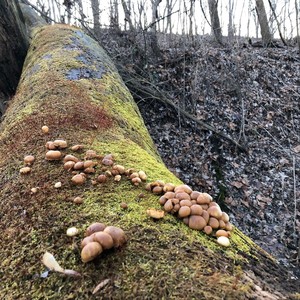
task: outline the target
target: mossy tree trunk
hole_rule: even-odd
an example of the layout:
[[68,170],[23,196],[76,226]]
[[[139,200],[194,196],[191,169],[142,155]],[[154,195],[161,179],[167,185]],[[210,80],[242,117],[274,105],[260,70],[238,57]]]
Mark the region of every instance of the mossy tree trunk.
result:
[[[274,260],[236,229],[232,232],[230,248],[224,248],[217,245],[215,239],[189,228],[172,215],[166,215],[163,219],[156,221],[147,216],[146,211],[150,207],[159,208],[158,197],[145,190],[144,185],[134,186],[124,177],[119,183],[110,178],[106,183],[93,185],[91,181],[97,175],[88,175],[88,181],[82,186],[71,185],[71,173],[63,170],[61,161],[51,162],[45,160],[45,142],[59,138],[66,139],[69,145],[82,144],[85,148],[94,150],[101,155],[112,153],[116,163],[148,173],[148,181],[161,180],[178,184],[179,180],[164,166],[143,123],[137,107],[111,61],[99,45],[79,29],[64,25],[55,25],[36,29],[24,66],[17,93],[8,108],[0,129],[0,158],[1,228],[0,252],[2,256],[0,271],[0,298],[11,299],[92,299],[91,291],[101,281],[110,279],[96,297],[104,299],[247,299],[271,295],[275,300],[289,297],[284,285],[289,281],[281,281],[281,274],[287,276],[285,271],[279,268]],[[126,246],[116,250],[108,251],[92,262],[85,264],[81,262],[79,245],[86,227],[94,221],[122,227],[129,238]],[[50,251],[64,268],[73,269],[83,274],[81,278],[66,277],[57,273],[50,273],[45,279],[39,276],[45,269],[39,259],[45,251]],[[23,159],[28,153],[36,157],[29,175],[20,175],[19,170],[24,166]],[[66,228],[76,225],[81,234],[73,239],[66,236]],[[84,200],[84,204],[76,205],[71,200],[80,195]],[[68,148],[62,152],[84,157],[84,153],[74,153]],[[41,130],[42,125],[49,126],[49,134],[43,134]],[[126,202],[129,207],[125,210],[120,207],[120,202]],[[62,182],[62,187],[57,189],[53,186],[57,182]],[[254,264],[255,274],[249,271]],[[37,187],[37,194],[30,190]],[[97,173],[102,171],[98,165]]]

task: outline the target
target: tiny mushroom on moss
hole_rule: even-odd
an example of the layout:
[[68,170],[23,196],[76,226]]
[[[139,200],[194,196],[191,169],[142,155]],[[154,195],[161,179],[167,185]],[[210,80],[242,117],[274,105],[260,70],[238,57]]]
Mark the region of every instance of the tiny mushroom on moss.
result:
[[34,160],[35,162],[35,157],[32,155],[26,155],[24,158],[24,162],[26,165],[30,165],[33,164]]
[[152,209],[148,209],[146,212],[151,218],[156,219],[160,219],[164,217],[165,213],[164,211],[151,208]]
[[42,125],[42,129],[41,127],[43,133],[46,134],[49,132],[49,127],[45,125],[43,127]]
[[66,232],[67,236],[72,237],[78,234],[79,232],[79,230],[75,227],[71,227],[69,228],[68,228]]
[[75,197],[73,200],[74,203],[77,204],[82,204],[83,202],[83,198],[78,196],[79,197]]
[[105,232],[101,231],[103,232],[97,232],[92,235],[93,241],[96,242],[100,243],[104,251],[106,249],[110,249],[114,246],[114,242],[112,237],[109,233]]
[[101,245],[97,242],[88,242],[83,248],[81,252],[81,258],[84,263],[88,262],[94,259],[103,252],[103,249]]
[[86,229],[85,236],[89,236],[94,233],[96,232],[103,231],[106,227],[106,225],[102,223],[96,222],[92,224]]
[[80,160],[76,157],[72,155],[69,154],[65,156],[63,160],[64,164],[65,163],[69,161],[72,161],[76,163]]
[[45,156],[46,160],[50,160],[48,161],[55,160],[60,160],[62,156],[62,153],[60,151],[56,150],[51,150],[47,151]]
[[191,215],[189,218],[189,223],[188,225],[191,229],[202,230],[207,224],[205,220],[202,216],[196,215]]
[[31,172],[31,168],[29,167],[24,167],[19,170],[20,174],[25,175],[23,174],[27,174]]
[[82,150],[84,146],[79,144],[77,145],[75,145],[71,147],[71,150],[76,152],[77,151],[81,150],[81,148]]
[[127,239],[125,233],[121,228],[113,226],[108,226],[104,229],[104,233],[105,232],[111,235],[112,238],[114,243],[114,247],[119,248],[117,247],[121,247],[124,243],[125,244]]
[[55,146],[56,147],[60,149],[63,149],[68,147],[68,145],[66,141],[61,139],[58,139],[53,142]]
[[222,245],[220,246],[228,247],[230,246],[230,242],[228,238],[228,237],[223,236],[219,236],[217,239],[218,244]]
[[87,178],[83,175],[81,174],[77,174],[73,176],[72,179],[71,179],[73,183],[77,185],[81,185],[85,183],[86,179]]

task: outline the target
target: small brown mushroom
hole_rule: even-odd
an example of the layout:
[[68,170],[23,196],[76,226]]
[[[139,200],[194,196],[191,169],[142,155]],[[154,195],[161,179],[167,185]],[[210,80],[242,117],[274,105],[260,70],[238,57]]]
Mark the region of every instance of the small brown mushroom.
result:
[[222,236],[229,237],[229,233],[226,231],[222,229],[220,229],[216,231],[216,237]]
[[164,205],[168,199],[164,196],[161,196],[159,199],[159,201],[160,205]]
[[197,199],[197,203],[200,204],[208,204],[212,201],[212,197],[209,194],[205,193],[200,193],[200,194]]
[[73,161],[68,161],[64,163],[64,169],[68,171],[72,170],[75,164],[75,162]]
[[72,161],[76,163],[80,160],[76,157],[72,155],[69,154],[65,156],[63,160],[64,164],[65,163],[69,161]]
[[55,150],[56,148],[56,147],[53,141],[48,141],[45,145],[45,147],[49,150]]
[[180,201],[180,206],[190,206],[188,207],[192,206],[191,200],[187,200],[185,199]]
[[190,195],[185,192],[181,192],[179,193],[175,193],[175,198],[179,199],[180,200],[185,200],[183,199],[187,200],[190,200]]
[[86,179],[86,177],[81,174],[77,174],[73,176],[71,180],[72,180],[73,183],[77,185],[81,185],[85,183]]
[[196,200],[201,193],[198,191],[192,191],[192,194],[191,192],[190,196],[192,200]]
[[208,224],[214,229],[218,229],[219,227],[219,221],[215,218],[214,217],[210,217]]
[[81,252],[81,258],[84,263],[88,262],[94,259],[99,255],[102,253],[103,249],[101,245],[97,242],[89,242],[88,244],[84,246]]
[[171,199],[169,199],[169,201],[168,199],[164,205],[164,209],[166,212],[170,212],[173,208],[173,204]]
[[107,182],[106,181],[107,179],[106,175],[102,174],[101,174],[97,177],[97,181],[101,183]]
[[178,217],[183,218],[187,217],[191,214],[191,210],[189,206],[181,206],[178,212]]
[[180,191],[180,190],[185,192],[189,194],[193,193],[192,192],[192,189],[187,185],[184,184],[176,186],[174,190],[175,192],[176,193]]
[[49,132],[49,127],[45,125],[43,127],[42,125],[42,129],[41,127],[43,133],[46,134]]
[[75,197],[73,200],[74,203],[77,204],[82,204],[83,202],[83,198],[81,197]]
[[24,163],[27,165],[32,165],[35,160],[35,157],[32,155],[28,155],[24,157]]
[[142,181],[146,181],[147,180],[147,176],[145,172],[141,170],[138,172],[138,174]]
[[175,188],[175,185],[171,183],[166,183],[165,185],[164,183],[163,191],[166,192],[173,192]]
[[220,219],[222,217],[222,213],[221,209],[217,206],[212,206],[208,208],[207,211],[209,214],[209,215],[218,219]]
[[202,230],[207,224],[205,220],[202,216],[196,215],[191,215],[189,218],[189,227],[192,229],[198,230]]
[[139,177],[135,177],[131,179],[132,183],[137,186],[141,183],[141,179]]
[[27,174],[31,172],[31,168],[29,167],[24,167],[19,170],[20,174],[25,175],[23,174]]
[[97,222],[92,224],[86,229],[85,236],[89,236],[94,233],[96,232],[103,231],[106,227],[106,225],[102,223]]
[[84,146],[82,145],[75,145],[71,147],[71,150],[76,152],[77,151],[81,150],[81,148],[82,150]]
[[112,238],[114,243],[114,247],[118,248],[119,247],[120,247],[125,243],[127,239],[125,233],[121,228],[113,226],[107,226],[104,230],[104,232],[108,233]]
[[56,148],[63,149],[68,147],[67,143],[66,141],[61,139],[58,139],[53,142]]
[[92,235],[85,237],[81,242],[81,249],[85,247],[88,243],[93,242],[93,235]]
[[51,150],[47,151],[45,156],[46,160],[50,160],[48,161],[55,160],[60,160],[62,156],[62,153],[60,151],[54,150]]
[[194,204],[190,207],[191,211],[191,215],[202,215],[203,211],[202,207],[198,204]]
[[112,237],[109,233],[103,232],[98,232],[94,233],[92,237],[93,237],[93,241],[96,242],[100,243],[103,249],[110,249],[114,246],[114,242]]
[[78,163],[77,161],[73,167],[74,170],[82,170],[84,167],[84,162],[80,161],[78,161]]
[[204,227],[203,231],[208,235],[210,235],[211,234],[213,230],[211,226],[208,225]]
[[153,193],[158,195],[162,193],[163,191],[163,187],[161,186],[155,186],[152,190]]

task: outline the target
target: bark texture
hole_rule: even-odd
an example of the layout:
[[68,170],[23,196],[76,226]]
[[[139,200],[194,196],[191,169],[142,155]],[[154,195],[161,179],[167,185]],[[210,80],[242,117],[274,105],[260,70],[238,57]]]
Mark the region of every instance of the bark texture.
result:
[[256,10],[258,17],[258,19],[260,26],[261,31],[262,39],[264,46],[270,46],[272,43],[272,37],[269,26],[266,12],[263,0],[256,0]]
[[218,10],[218,1],[214,0],[208,0],[209,11],[210,15],[212,31],[213,31],[215,38],[218,43],[222,45],[222,33],[219,19]]
[[28,44],[26,33],[26,28],[22,14],[17,0],[2,0],[0,3],[0,117],[3,112],[5,107],[5,103],[15,92],[21,73],[23,63],[27,52]]
[[[217,244],[215,238],[189,228],[180,220],[169,214],[157,222],[146,215],[146,210],[151,207],[160,208],[158,201],[159,197],[145,190],[144,185],[134,186],[123,176],[119,183],[110,178],[103,184],[92,184],[95,174],[89,175],[84,185],[76,186],[71,183],[72,174],[63,169],[62,161],[45,161],[45,142],[59,138],[66,139],[69,145],[81,144],[101,155],[112,153],[116,163],[138,170],[144,170],[148,175],[148,182],[159,179],[176,184],[181,183],[161,162],[132,97],[122,81],[110,59],[99,45],[79,29],[60,24],[36,29],[25,63],[17,94],[11,102],[0,128],[0,184],[1,202],[0,211],[1,221],[0,252],[2,256],[0,271],[0,299],[91,299],[94,287],[102,282],[103,286],[96,296],[100,299],[267,299],[285,299],[290,296],[285,292],[284,285],[288,283],[288,276],[272,258],[236,229],[232,232],[230,248],[223,248]],[[86,228],[95,221],[122,227],[128,236],[127,244],[123,248],[107,251],[91,263],[81,263],[79,246]],[[46,269],[39,260],[45,251],[51,251],[63,268],[76,270],[83,275],[79,278],[74,278],[51,272],[40,276]],[[24,166],[23,157],[28,154],[35,155],[35,160],[28,175],[20,175],[19,170]],[[80,231],[79,235],[73,238],[66,236],[66,229],[75,225]],[[84,158],[84,153],[73,152],[69,147],[62,151],[64,155],[68,153]],[[82,205],[76,205],[71,201],[78,195],[85,199]],[[49,126],[49,134],[44,134],[40,128],[44,125]],[[129,207],[125,210],[120,207],[120,202],[126,202]],[[99,160],[97,175],[104,171]],[[61,182],[62,187],[58,189],[53,186],[57,182]],[[285,275],[286,281],[279,279],[281,274]],[[252,265],[256,273],[249,270]],[[38,188],[34,194],[31,188]]]

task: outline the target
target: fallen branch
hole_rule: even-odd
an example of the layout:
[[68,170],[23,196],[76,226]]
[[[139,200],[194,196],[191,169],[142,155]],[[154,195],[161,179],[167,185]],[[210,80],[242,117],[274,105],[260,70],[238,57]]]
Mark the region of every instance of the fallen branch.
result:
[[169,106],[178,111],[185,117],[193,121],[201,127],[205,129],[213,132],[219,136],[229,141],[241,150],[248,153],[248,149],[244,146],[238,143],[238,142],[214,127],[198,119],[194,116],[187,112],[183,109],[179,107],[172,101],[152,83],[140,76],[133,76],[127,72],[125,74],[121,71],[123,79],[128,87],[132,93],[134,93],[143,99],[140,95],[146,95],[152,99],[157,100],[168,105]]

